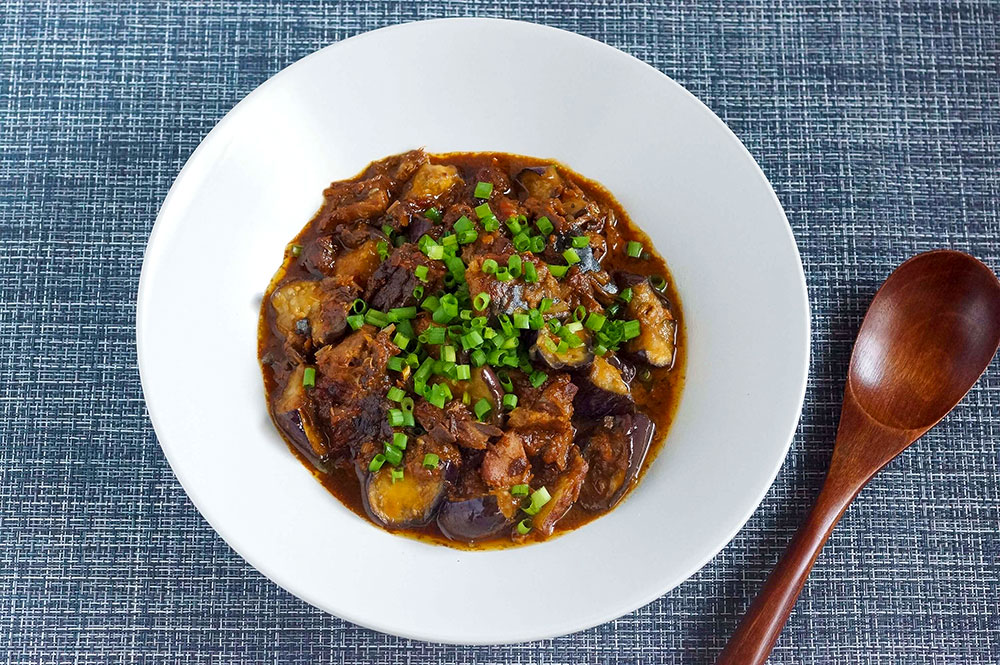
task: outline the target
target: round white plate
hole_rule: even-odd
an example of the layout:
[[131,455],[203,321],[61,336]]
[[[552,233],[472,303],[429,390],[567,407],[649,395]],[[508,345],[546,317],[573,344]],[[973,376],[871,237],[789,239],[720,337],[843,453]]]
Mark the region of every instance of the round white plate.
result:
[[[147,248],[138,297],[138,359],[148,409],[164,453],[195,505],[228,543],[258,570],[303,600],[355,623],[387,633],[433,641],[471,644],[517,642],[566,634],[611,620],[653,600],[688,578],[729,542],[760,502],[779,469],[796,427],[804,393],[809,347],[809,312],[803,273],[793,236],[772,189],[743,145],[710,110],[668,77],[628,55],[579,35],[527,23],[478,19],[451,19],[400,25],[351,38],[311,55],[280,72],[240,102],[207,136],[186,164],[162,206]],[[466,552],[391,535],[349,512],[292,456],[269,420],[255,351],[259,297],[281,261],[285,245],[315,212],[328,182],[352,176],[370,161],[423,145],[431,152],[490,150],[553,158],[608,187],[668,261],[682,299],[689,341],[687,386],[665,447],[633,494],[609,515],[551,542],[500,551]]]

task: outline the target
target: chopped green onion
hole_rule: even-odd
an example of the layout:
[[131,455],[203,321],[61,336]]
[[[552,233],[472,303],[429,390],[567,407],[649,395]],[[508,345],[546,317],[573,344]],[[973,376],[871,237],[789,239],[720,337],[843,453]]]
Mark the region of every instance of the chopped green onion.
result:
[[388,314],[390,321],[398,321],[414,319],[417,315],[417,308],[414,306],[409,306],[407,307],[393,308],[389,310]]
[[379,453],[374,456],[370,462],[368,467],[370,472],[377,472],[384,464],[387,460],[385,454]]
[[446,339],[446,329],[439,326],[430,326],[425,332],[427,341],[426,344],[439,345],[444,343]]
[[467,380],[471,378],[471,372],[469,364],[462,364],[460,365],[456,365],[455,370],[455,376],[456,380]]
[[394,427],[402,426],[404,421],[403,414],[402,410],[398,409],[390,409],[388,413],[388,420],[390,425]]
[[488,203],[484,203],[479,206],[475,208],[475,212],[480,220],[493,215],[492,211]]
[[536,226],[543,235],[546,236],[550,234],[553,230],[553,225],[548,218],[543,216],[536,221]]
[[604,326],[607,320],[605,316],[596,312],[592,312],[588,317],[585,324],[588,329],[595,331],[600,331]]
[[401,450],[389,443],[386,443],[384,447],[384,456],[389,463],[394,466],[398,465],[402,460],[403,454]]
[[592,352],[597,356],[602,356],[606,354],[608,350],[605,345],[599,343],[592,348]]
[[440,460],[439,455],[432,453],[426,453],[423,460],[423,465],[425,468],[432,469],[437,467]]
[[424,212],[424,216],[428,219],[435,223],[439,223],[442,219],[442,213],[435,208],[431,208]]
[[414,299],[419,300],[423,297],[424,293],[424,287],[419,285],[412,290],[412,295]]
[[493,259],[487,259],[482,262],[481,268],[481,272],[485,274],[495,274],[498,268],[498,263]]
[[657,275],[649,278],[649,281],[652,287],[658,291],[662,291],[666,289],[667,283],[665,279],[661,276]]
[[511,281],[513,277],[508,268],[504,267],[499,267],[496,271],[495,276],[497,280],[504,282]]
[[492,410],[492,406],[489,401],[484,398],[480,398],[474,406],[474,411],[478,420],[482,421],[487,413]]
[[518,534],[522,535],[526,535],[531,531],[532,527],[532,520],[529,518],[525,518],[517,523],[516,528]]
[[633,292],[631,287],[622,290],[619,296],[620,299],[627,303],[631,302]]
[[391,469],[391,475],[392,483],[394,484],[398,481],[402,481],[404,477],[404,469]]
[[355,315],[351,315],[346,318],[347,322],[353,330],[357,330],[361,328],[364,323],[364,316],[359,314]]
[[544,372],[540,370],[535,370],[530,376],[530,381],[533,387],[536,388],[540,387],[546,380],[548,377]]
[[403,398],[405,396],[405,392],[401,389],[397,387],[393,386],[388,390],[387,395],[388,399],[394,402],[400,402]]
[[394,432],[393,437],[392,445],[401,450],[405,450],[407,446],[408,440],[408,436],[405,434],[400,432]]
[[583,248],[589,246],[589,237],[585,235],[583,236],[576,236],[572,237],[572,246],[575,248]]
[[426,311],[432,312],[436,310],[439,306],[439,299],[435,296],[431,295],[422,302],[421,307],[423,309]]
[[369,324],[374,325],[381,328],[387,326],[390,322],[387,315],[379,310],[370,309],[365,313],[364,318],[365,322]]
[[469,244],[475,241],[478,237],[478,233],[474,230],[470,230],[458,233],[458,240],[459,244]]
[[542,328],[544,324],[542,317],[540,313],[537,309],[533,309],[528,312],[529,322],[529,328],[533,330],[538,330]]
[[367,311],[368,307],[366,303],[362,299],[358,298],[353,301],[350,311],[355,314],[363,314]]
[[412,412],[414,405],[414,401],[412,397],[405,397],[400,403],[402,408],[404,412]]
[[387,367],[392,370],[399,372],[401,372],[405,365],[404,359],[398,356],[392,356],[387,362]]
[[519,484],[511,487],[510,492],[513,496],[527,496],[530,491],[530,486],[527,484]]
[[470,354],[470,358],[472,362],[475,366],[479,367],[483,365],[487,362],[487,358],[485,353],[481,349],[476,349]]
[[290,248],[290,252],[293,257],[300,257],[303,247],[301,245],[293,244]]
[[465,350],[473,349],[481,345],[484,340],[482,336],[479,332],[473,330],[461,336],[461,342]]
[[424,265],[420,265],[416,267],[414,272],[416,277],[422,282],[426,282],[428,277],[428,267]]
[[634,241],[628,241],[626,248],[626,252],[628,256],[633,258],[637,258],[641,256],[643,250],[643,246],[640,242]]
[[522,226],[516,217],[511,217],[506,221],[506,225],[511,232],[511,233],[516,234],[520,233],[522,229]]
[[517,394],[509,393],[503,396],[502,404],[505,409],[511,410],[515,408],[517,404],[518,400]]
[[624,339],[628,340],[639,336],[641,331],[640,322],[637,320],[632,320],[624,322],[623,335]]
[[571,248],[564,251],[562,255],[567,262],[568,265],[572,265],[580,262],[581,260],[578,254],[574,249]]
[[384,241],[379,241],[377,244],[377,252],[381,260],[383,261],[387,259],[389,255],[389,244]]
[[570,266],[547,265],[550,272],[554,277],[559,278],[564,277]]
[[536,515],[541,508],[551,500],[551,496],[544,486],[530,494],[530,504],[526,507],[522,508],[523,511],[529,515]]
[[528,314],[517,313],[513,315],[513,324],[515,328],[522,329],[530,329],[529,316]]
[[402,333],[396,333],[392,341],[398,347],[403,350],[406,349],[411,340],[406,336]]
[[574,320],[564,326],[562,330],[568,331],[569,332],[576,333],[582,330],[584,326],[582,322],[578,320]]
[[579,305],[573,312],[572,321],[582,321],[587,314],[587,310],[583,305]]
[[494,232],[498,230],[500,224],[498,219],[494,216],[491,215],[487,217],[480,220],[482,224],[484,229],[488,232]]
[[546,297],[541,300],[538,308],[539,312],[543,314],[549,310],[553,303],[553,299]]
[[302,380],[302,385],[307,388],[311,388],[315,386],[316,369],[312,367],[306,367],[304,370]]
[[454,346],[447,345],[441,347],[440,352],[440,359],[449,362],[455,362],[456,355]]
[[544,236],[539,235],[531,238],[530,249],[533,253],[538,254],[544,251],[546,244]]
[[532,262],[528,261],[523,264],[524,279],[526,283],[534,283],[538,282],[538,277],[537,272],[535,266]]
[[523,265],[521,257],[517,255],[512,255],[508,260],[508,270],[511,275],[516,278],[521,276],[522,272],[522,265]]
[[386,224],[381,227],[383,232],[387,237],[392,238],[395,231],[392,226]]
[[493,190],[493,183],[485,182],[479,181],[474,190],[474,197],[477,198],[484,199],[489,198]]
[[491,299],[490,295],[485,292],[481,292],[476,295],[473,301],[473,305],[476,311],[484,311],[490,303]]
[[474,223],[467,216],[463,215],[455,222],[453,228],[456,233],[464,231],[472,230],[474,227]]
[[444,246],[435,244],[427,247],[426,255],[430,258],[435,260],[439,260],[443,258],[444,254]]

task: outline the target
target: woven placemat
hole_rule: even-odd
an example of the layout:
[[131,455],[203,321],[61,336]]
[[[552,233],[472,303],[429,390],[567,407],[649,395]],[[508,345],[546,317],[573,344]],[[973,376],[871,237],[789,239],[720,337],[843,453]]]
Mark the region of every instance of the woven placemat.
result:
[[[953,2],[813,0],[599,2],[534,0],[441,2],[94,2],[0,1],[0,663],[674,663],[711,664],[818,489],[831,448],[852,339],[868,301],[892,267],[916,252],[941,246],[969,251],[997,270],[1000,260],[1000,3],[988,0]],[[187,156],[224,113],[261,82],[294,60],[335,41],[384,25],[425,18],[463,15],[500,16],[556,25],[606,42],[650,63],[685,85],[728,123],[763,167],[786,210],[802,253],[813,311],[813,356],[805,410],[791,453],[762,506],[728,548],[684,585],[628,617],[563,639],[501,648],[463,648],[419,643],[372,633],[316,610],[273,585],[232,552],[195,510],[166,464],[146,416],[136,368],[134,302],[143,251],[157,208]],[[785,664],[997,664],[1000,660],[1000,367],[996,362],[956,412],[880,475],[853,506],[821,557],[770,662]]]

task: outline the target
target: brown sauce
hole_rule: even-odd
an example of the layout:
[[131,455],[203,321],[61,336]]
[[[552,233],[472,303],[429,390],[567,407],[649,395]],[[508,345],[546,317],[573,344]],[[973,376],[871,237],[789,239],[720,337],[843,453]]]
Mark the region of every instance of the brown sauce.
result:
[[[596,204],[608,220],[603,234],[607,248],[599,266],[609,274],[625,272],[646,276],[662,276],[667,281],[663,291],[676,324],[676,346],[672,367],[648,367],[639,362],[634,363],[638,374],[647,373],[646,380],[635,379],[630,385],[636,411],[649,417],[655,425],[655,435],[638,472],[624,491],[631,491],[647,471],[664,443],[679,401],[685,378],[686,342],[680,298],[666,265],[648,238],[609,192],[600,185],[553,161],[503,153],[453,153],[428,156],[431,163],[455,166],[464,183],[474,184],[483,167],[494,167],[511,179],[511,192],[519,189],[514,177],[525,170],[554,166],[561,178],[579,188],[587,200]],[[294,374],[296,362],[290,355],[286,337],[279,329],[270,296],[281,286],[298,281],[314,281],[323,277],[305,260],[305,253],[286,251],[285,259],[265,293],[261,309],[258,346],[269,412],[291,451],[306,465],[329,492],[362,518],[370,520],[352,453],[344,452],[319,460],[296,444],[286,422],[279,419],[276,409],[284,388]],[[466,549],[503,548],[534,540],[531,536],[513,541],[508,529],[495,536],[469,544],[448,539],[433,520],[422,526],[389,530],[425,541]],[[335,204],[328,198],[317,213],[288,246],[306,248],[331,233],[330,227],[322,228]],[[575,502],[571,509],[556,523],[551,537],[582,526],[609,511],[588,509]],[[645,250],[640,260],[628,257],[625,248],[630,241],[640,242]],[[373,165],[348,182],[358,182],[373,173]],[[383,217],[378,215],[367,222],[377,230]],[[301,362],[313,363],[314,348]],[[579,415],[573,423],[581,424]]]

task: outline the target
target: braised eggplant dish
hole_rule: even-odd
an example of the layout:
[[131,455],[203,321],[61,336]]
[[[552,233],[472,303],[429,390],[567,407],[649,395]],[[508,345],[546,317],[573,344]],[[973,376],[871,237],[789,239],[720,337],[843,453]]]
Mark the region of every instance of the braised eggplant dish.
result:
[[501,153],[430,154],[417,150],[372,163],[357,177],[329,185],[320,210],[286,249],[284,261],[265,293],[260,313],[259,354],[271,417],[290,447],[328,489],[351,509],[384,528],[460,547],[496,547],[544,539],[587,522],[615,507],[637,482],[666,434],[683,384],[683,325],[678,299],[664,261],[611,195],[599,185],[552,161]]

